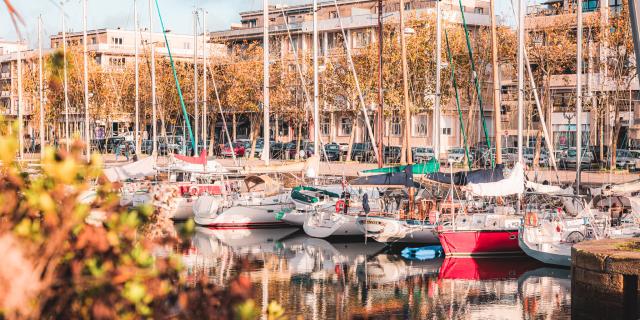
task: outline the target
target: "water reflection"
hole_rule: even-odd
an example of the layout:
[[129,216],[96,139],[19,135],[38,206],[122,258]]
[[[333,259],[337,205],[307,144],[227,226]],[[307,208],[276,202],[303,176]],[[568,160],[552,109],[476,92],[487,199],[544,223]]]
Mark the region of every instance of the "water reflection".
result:
[[191,242],[191,248],[184,254],[187,276],[194,279],[204,275],[212,282],[224,286],[238,271],[239,258],[247,258],[252,262],[247,272],[255,287],[255,301],[262,305],[274,299],[284,306],[290,317],[301,316],[306,319],[396,318],[401,319],[548,319],[569,318],[571,298],[569,270],[546,268],[533,260],[521,257],[509,258],[451,258],[422,261],[405,260],[393,250],[375,242],[364,243],[357,239],[330,241],[308,237],[291,229],[242,230],[213,230],[199,227]]

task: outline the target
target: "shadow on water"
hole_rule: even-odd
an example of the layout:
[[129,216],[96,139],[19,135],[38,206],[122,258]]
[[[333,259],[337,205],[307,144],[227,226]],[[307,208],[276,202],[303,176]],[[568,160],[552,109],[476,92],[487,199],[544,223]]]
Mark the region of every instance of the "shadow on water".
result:
[[183,255],[187,276],[194,279],[204,276],[212,282],[223,286],[238,273],[240,259],[249,259],[249,269],[244,269],[254,286],[254,299],[261,306],[274,300],[282,304],[290,318],[301,316],[307,319],[383,319],[466,318],[505,319],[570,318],[571,306],[571,284],[568,270],[545,267],[526,257],[444,258],[421,261],[404,259],[397,252],[397,248],[390,249],[383,244],[369,240],[365,245],[363,237],[324,239],[310,238],[294,228],[253,230],[216,230],[198,227],[189,247]]

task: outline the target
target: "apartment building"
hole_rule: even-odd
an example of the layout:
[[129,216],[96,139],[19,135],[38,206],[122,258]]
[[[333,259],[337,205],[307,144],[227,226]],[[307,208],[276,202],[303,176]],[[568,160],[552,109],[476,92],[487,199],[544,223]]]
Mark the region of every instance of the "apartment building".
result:
[[[606,23],[610,16],[620,12],[623,4],[623,0],[583,0],[583,30],[584,38],[583,52],[586,57],[583,61],[582,83],[583,87],[583,115],[581,121],[582,125],[583,145],[597,146],[602,141],[604,145],[609,145],[613,127],[619,122],[623,125],[618,135],[619,146],[624,147],[638,145],[640,137],[640,125],[634,125],[640,121],[633,121],[640,116],[636,107],[640,88],[634,74],[624,81],[629,87],[616,86],[612,75],[605,66],[607,56],[612,50],[601,43],[597,37],[591,35],[590,31],[606,29]],[[576,122],[575,113],[577,73],[575,64],[561,72],[552,73],[544,82],[549,84],[549,97],[543,104],[552,106],[552,112],[547,115],[546,122],[551,127],[550,134],[556,148],[572,147],[576,145]],[[547,46],[545,31],[551,28],[565,28],[569,30],[574,44],[577,27],[575,0],[550,0],[540,4],[528,7],[525,26],[533,46]],[[503,95],[503,121],[514,123],[517,95],[515,75],[502,81]],[[621,90],[626,91],[622,98],[608,102],[608,109],[603,104],[600,98]],[[530,126],[535,129],[531,133],[534,137],[539,127],[539,118],[536,113]],[[538,63],[534,57],[530,62],[535,69]],[[533,106],[533,97],[529,93],[529,107]],[[619,117],[615,120],[616,107],[619,111]],[[604,109],[604,117],[597,116]],[[636,64],[632,56],[629,63]]]
[[[354,50],[377,43],[378,13],[378,0],[338,0],[319,3],[318,8],[319,55],[327,59],[333,49],[343,47],[340,21],[346,33],[346,43]],[[296,52],[303,55],[310,54],[312,47],[312,3],[292,6],[270,6],[269,13],[270,52],[273,59],[290,57]],[[342,112],[343,106],[324,106],[320,122],[320,133],[324,142],[346,143],[355,129],[354,142],[366,142],[368,138],[367,130],[362,116],[354,124],[350,116]],[[402,130],[410,130],[412,144],[421,146],[432,145],[432,118],[431,111],[422,111],[412,115],[412,124],[405,126],[400,115],[385,118],[384,139],[385,145],[401,145]],[[227,44],[230,48],[235,44],[251,41],[261,42],[263,29],[263,10],[240,12],[240,23],[231,25],[230,29],[210,33],[211,42]],[[457,112],[454,104],[445,106],[441,120],[442,151],[446,151],[449,147],[460,146],[462,142]],[[490,25],[489,0],[463,0],[463,6],[466,22],[472,28]],[[426,15],[435,15],[435,2],[430,0],[408,0],[404,3],[407,17],[418,17]],[[462,23],[462,18],[457,0],[442,0],[441,5],[444,20],[448,23]],[[399,20],[399,1],[384,1],[383,14],[385,24],[397,24]],[[277,139],[284,141],[292,139],[295,135],[294,129],[280,123],[278,127]],[[487,90],[485,110],[491,110],[491,90]],[[374,119],[376,104],[369,107],[369,118]],[[238,128],[243,135],[236,138],[248,137],[249,130],[245,128]],[[311,136],[312,127],[307,127],[303,135],[304,139]],[[491,128],[491,112],[486,112],[486,116]],[[445,74],[442,81],[448,81]]]
[[[107,72],[121,72],[125,66],[134,64],[135,50],[135,33],[131,30],[118,29],[100,29],[87,31],[88,44],[87,48],[91,56],[102,69]],[[0,41],[0,113],[8,119],[16,119],[18,114],[17,57],[18,50],[22,53],[23,65],[30,64],[37,64],[38,54],[37,50],[28,48],[23,44],[18,44],[14,42]],[[140,42],[139,46],[140,62],[144,64],[149,55],[149,43],[153,43],[157,59],[165,59],[169,56],[163,33],[149,34],[148,30],[141,30],[138,38]],[[175,60],[192,64],[194,48],[194,36],[168,33],[167,38],[171,48],[171,53]],[[133,115],[129,114],[112,115],[109,123],[100,119],[92,119],[92,126],[111,126],[114,132],[130,127],[133,120]],[[69,119],[71,132],[83,132],[84,120],[83,105],[70,105]],[[25,134],[34,134],[35,130],[30,120],[32,107],[38,104],[37,99],[24,95]],[[67,32],[67,50],[82,50],[83,32]],[[62,31],[50,37],[50,49],[45,50],[44,55],[63,49]],[[205,48],[207,56],[220,56],[225,54],[225,46],[217,44],[207,43]],[[59,115],[53,126],[57,132],[62,132],[65,120],[65,115]],[[198,55],[203,55],[202,33],[197,40]]]

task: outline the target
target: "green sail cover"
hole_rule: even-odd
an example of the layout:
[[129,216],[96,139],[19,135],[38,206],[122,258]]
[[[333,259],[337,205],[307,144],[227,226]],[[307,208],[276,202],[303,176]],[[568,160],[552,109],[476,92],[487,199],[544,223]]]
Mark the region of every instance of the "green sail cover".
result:
[[[437,172],[439,172],[440,166],[439,162],[434,158],[425,163],[413,164],[413,174],[427,174]],[[397,166],[393,167],[389,167],[367,170],[361,172],[371,174],[386,173],[396,173],[403,172],[407,166]]]
[[320,201],[319,197],[309,195],[302,192],[306,191],[311,191],[318,194],[320,196],[326,196],[332,198],[339,198],[340,196],[339,194],[335,193],[325,190],[309,186],[299,186],[292,189],[291,197],[296,200],[309,203],[316,203]]

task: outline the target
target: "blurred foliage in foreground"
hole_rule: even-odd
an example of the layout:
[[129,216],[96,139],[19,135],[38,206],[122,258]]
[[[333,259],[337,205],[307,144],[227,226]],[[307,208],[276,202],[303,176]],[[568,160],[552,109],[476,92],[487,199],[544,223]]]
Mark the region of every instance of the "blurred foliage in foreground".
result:
[[[25,318],[29,319],[50,318],[68,319],[85,318],[109,319],[118,318],[131,319],[157,317],[206,319],[253,318],[261,314],[250,304],[251,286],[247,276],[240,275],[224,289],[213,286],[203,279],[194,286],[187,287],[181,268],[180,257],[171,253],[159,255],[151,252],[171,252],[182,244],[177,237],[156,238],[144,236],[141,230],[154,227],[149,225],[159,213],[147,207],[130,210],[120,206],[116,187],[101,177],[102,160],[95,155],[89,164],[82,160],[80,143],[72,146],[69,153],[47,149],[40,173],[28,175],[14,159],[19,146],[15,136],[6,133],[8,128],[0,128],[0,247],[3,257],[0,273],[0,319]],[[283,314],[277,311],[274,318],[279,317]]]

